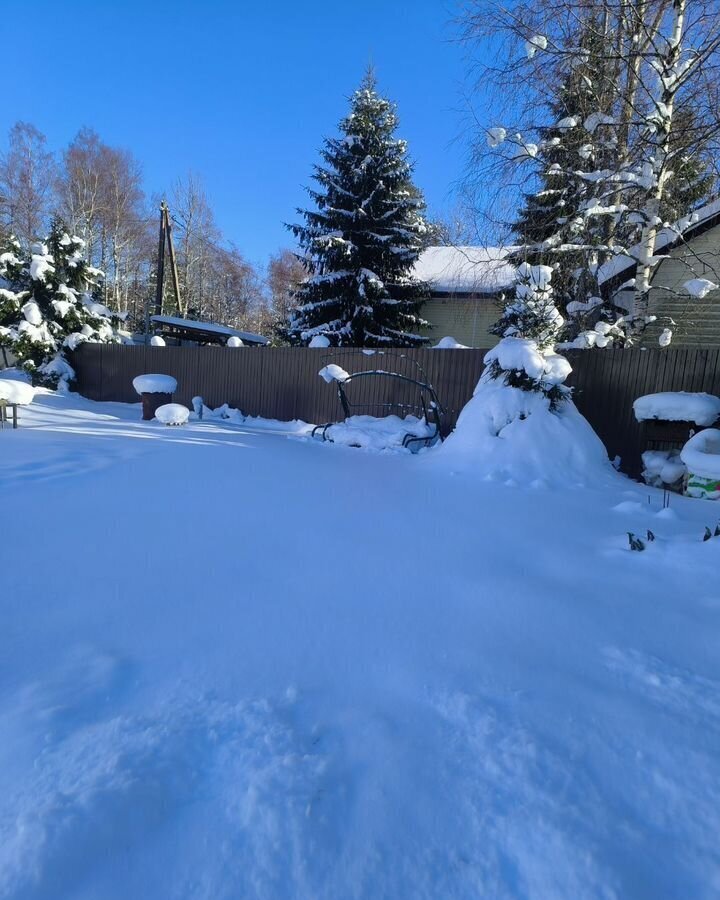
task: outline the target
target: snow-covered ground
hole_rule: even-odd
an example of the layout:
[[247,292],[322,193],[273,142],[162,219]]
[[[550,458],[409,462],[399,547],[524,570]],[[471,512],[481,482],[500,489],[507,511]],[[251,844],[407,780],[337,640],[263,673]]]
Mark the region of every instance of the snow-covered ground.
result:
[[[720,504],[672,497],[669,511],[661,511],[662,493],[611,474],[552,490],[538,482],[483,480],[465,463],[454,472],[435,449],[419,454],[373,453],[213,420],[175,428],[140,422],[140,408],[40,393],[21,415],[21,429],[0,431],[2,649],[0,664],[0,896],[4,898],[153,898],[434,898],[714,898],[720,895],[720,539],[700,540],[720,517]],[[644,537],[649,527],[658,538],[643,552],[629,552],[626,531]]]

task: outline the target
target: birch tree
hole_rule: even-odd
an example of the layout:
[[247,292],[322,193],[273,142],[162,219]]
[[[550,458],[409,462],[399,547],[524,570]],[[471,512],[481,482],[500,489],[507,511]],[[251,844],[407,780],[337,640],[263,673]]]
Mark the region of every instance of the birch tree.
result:
[[7,151],[0,158],[0,207],[3,222],[9,231],[27,245],[43,234],[51,212],[54,198],[55,164],[54,156],[47,148],[46,137],[32,123],[18,122],[10,129]]

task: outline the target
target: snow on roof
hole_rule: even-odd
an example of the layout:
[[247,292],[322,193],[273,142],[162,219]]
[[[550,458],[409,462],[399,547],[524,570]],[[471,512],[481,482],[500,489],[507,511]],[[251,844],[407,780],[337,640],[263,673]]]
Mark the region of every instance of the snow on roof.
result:
[[460,246],[438,246],[427,248],[420,256],[413,270],[414,277],[428,283],[433,291],[443,293],[472,293],[487,294],[496,293],[511,286],[515,280],[515,267],[505,260],[512,248]]
[[[694,229],[720,214],[720,197],[660,231],[657,236],[655,248],[655,255],[669,247],[682,236],[688,236]],[[613,258],[601,265],[598,271],[598,283],[603,284],[629,269],[635,268],[641,250],[640,245],[636,244],[624,253]]]
[[218,324],[164,315],[152,315],[151,321],[158,324],[190,331],[204,332],[229,337],[235,336],[248,343],[270,344],[269,339],[260,335],[242,331]]

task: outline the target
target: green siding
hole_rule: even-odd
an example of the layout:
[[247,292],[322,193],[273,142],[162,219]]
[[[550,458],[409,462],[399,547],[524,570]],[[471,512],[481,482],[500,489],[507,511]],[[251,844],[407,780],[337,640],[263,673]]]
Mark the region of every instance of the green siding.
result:
[[422,311],[423,316],[431,323],[431,328],[426,332],[433,344],[446,336],[451,336],[464,345],[477,348],[488,348],[497,344],[498,338],[489,333],[489,329],[498,319],[503,307],[502,303],[495,297],[462,298],[458,297],[442,298],[435,297],[425,304]]
[[[643,344],[657,347],[657,337],[666,326],[673,330],[672,347],[720,347],[720,290],[711,291],[704,299],[693,298],[683,288],[684,282],[697,277],[703,277],[720,284],[720,224],[695,237],[691,237],[685,244],[673,250],[665,261],[659,263],[653,277],[653,287],[651,291],[650,312],[659,319],[649,327],[643,339]],[[659,289],[656,285],[661,285],[668,290]]]

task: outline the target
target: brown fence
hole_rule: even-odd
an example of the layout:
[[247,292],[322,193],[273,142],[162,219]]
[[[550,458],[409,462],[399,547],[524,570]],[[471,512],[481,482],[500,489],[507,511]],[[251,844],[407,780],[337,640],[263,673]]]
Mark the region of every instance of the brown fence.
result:
[[[300,419],[318,424],[343,418],[334,387],[318,377],[318,370],[331,361],[350,372],[378,369],[418,374],[417,363],[432,383],[446,411],[448,424],[453,426],[462,407],[470,397],[483,368],[484,350],[416,350],[369,354],[359,349],[311,349],[291,348],[233,349],[221,347],[155,347],[84,344],[73,358],[81,393],[92,400],[138,402],[131,380],[138,374],[161,373],[173,375],[179,384],[175,399],[187,405],[198,394],[213,408],[226,402],[248,414],[283,420]],[[574,370],[568,382],[575,388],[575,402],[604,442],[611,459],[619,455],[624,470],[633,475],[640,471],[641,434],[632,414],[632,401],[643,394],[669,390],[704,391],[720,395],[720,349],[685,349],[574,351],[567,353]],[[399,401],[403,388],[390,379],[362,379],[356,399],[375,405]]]

